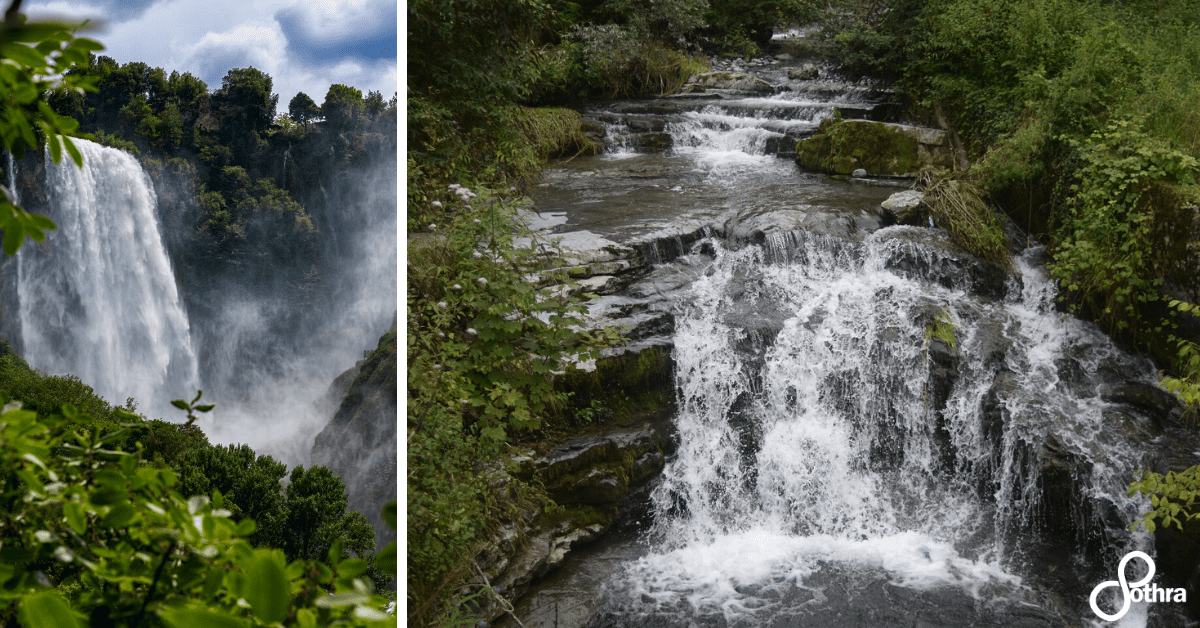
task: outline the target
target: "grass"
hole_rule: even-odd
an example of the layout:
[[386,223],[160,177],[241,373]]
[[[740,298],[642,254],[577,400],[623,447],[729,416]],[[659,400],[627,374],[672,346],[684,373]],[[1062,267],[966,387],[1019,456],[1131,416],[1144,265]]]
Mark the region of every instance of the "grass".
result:
[[971,253],[982,259],[994,263],[1007,270],[1012,264],[1006,245],[1003,226],[999,218],[982,199],[980,189],[966,179],[956,178],[951,174],[926,172],[919,178],[925,193],[925,201],[936,224],[948,233],[955,242]]

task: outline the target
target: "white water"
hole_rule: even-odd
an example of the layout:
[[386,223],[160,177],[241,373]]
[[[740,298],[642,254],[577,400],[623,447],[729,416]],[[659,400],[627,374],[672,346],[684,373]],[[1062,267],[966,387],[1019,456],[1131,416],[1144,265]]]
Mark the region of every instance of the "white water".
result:
[[196,357],[189,335],[189,324],[176,287],[173,272],[160,236],[152,184],[135,159],[127,153],[76,138],[85,165],[79,169],[67,159],[57,165],[46,162],[50,215],[58,229],[48,233],[45,245],[26,244],[19,253],[18,290],[25,356],[30,365],[49,374],[76,375],[104,398],[120,406],[128,396],[144,404],[163,403],[173,398],[193,395],[198,386]]
[[[1069,347],[1088,373],[1119,352],[1094,327],[1053,311],[1054,287],[1028,258],[1016,261],[1024,285],[999,304],[968,296],[965,285],[943,286],[904,277],[888,268],[900,257],[935,262],[949,255],[945,248],[928,246],[931,231],[895,226],[868,236],[861,246],[802,232],[769,234],[765,245],[731,250],[720,240],[711,241],[717,254],[706,273],[689,288],[675,326],[679,449],[653,496],[656,511],[652,553],[629,566],[615,589],[621,599],[641,600],[642,610],[691,608],[696,613],[721,613],[729,622],[765,620],[780,610],[768,588],[800,587],[828,561],[885,573],[891,585],[922,590],[950,587],[978,600],[1023,599],[1025,586],[1014,559],[1043,506],[1038,492],[1039,448],[1049,431],[1058,435],[1070,450],[1094,460],[1087,498],[1115,503],[1129,520],[1145,505],[1125,498],[1124,488],[1141,455],[1121,439],[1103,439],[1105,401],[1076,398],[1058,379],[1056,362]],[[928,402],[929,371],[925,331],[930,315],[943,309],[954,323],[961,360],[944,416],[953,462],[946,468],[935,431],[938,420]],[[1012,371],[1021,391],[1003,399],[1006,417],[999,446],[989,438],[979,408],[1000,370]],[[756,315],[780,311],[778,337],[757,355],[745,349]],[[1149,363],[1134,361],[1126,377],[1154,381]],[[1010,342],[1002,360],[988,360],[989,345]],[[1144,548],[1148,540],[1140,535],[1126,541]]]

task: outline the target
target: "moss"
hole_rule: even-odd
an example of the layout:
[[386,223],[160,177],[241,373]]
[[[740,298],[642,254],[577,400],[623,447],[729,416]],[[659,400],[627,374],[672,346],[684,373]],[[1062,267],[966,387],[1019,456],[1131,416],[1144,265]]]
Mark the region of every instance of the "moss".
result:
[[551,507],[537,517],[534,525],[545,528],[553,528],[564,522],[572,522],[578,527],[584,527],[599,523],[606,527],[611,524],[614,518],[614,512],[609,509],[585,505],[566,507]]
[[569,416],[558,417],[569,422],[584,422],[599,415],[612,416],[620,423],[643,419],[647,413],[659,413],[668,409],[673,402],[673,367],[669,351],[658,348],[651,348],[635,353],[631,352],[598,360],[593,371],[571,371],[556,380],[555,389],[571,395]]
[[833,174],[847,175],[860,168],[874,175],[904,174],[917,172],[921,164],[918,154],[918,143],[916,139],[886,124],[859,120],[845,121],[838,118],[821,121],[817,134],[797,143],[796,160],[804,167]]
[[952,349],[956,347],[956,329],[947,310],[942,309],[935,314],[933,319],[925,331],[925,340],[928,342],[935,338],[943,342]]

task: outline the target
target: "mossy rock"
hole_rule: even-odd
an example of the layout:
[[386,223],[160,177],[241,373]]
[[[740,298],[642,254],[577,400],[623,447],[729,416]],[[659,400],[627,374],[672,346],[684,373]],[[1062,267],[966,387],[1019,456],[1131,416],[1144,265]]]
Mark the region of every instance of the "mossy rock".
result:
[[952,167],[952,156],[940,131],[860,120],[825,119],[821,122],[817,134],[797,143],[796,161],[805,168],[838,175],[848,175],[861,168],[873,176],[914,176],[924,165],[943,169]]

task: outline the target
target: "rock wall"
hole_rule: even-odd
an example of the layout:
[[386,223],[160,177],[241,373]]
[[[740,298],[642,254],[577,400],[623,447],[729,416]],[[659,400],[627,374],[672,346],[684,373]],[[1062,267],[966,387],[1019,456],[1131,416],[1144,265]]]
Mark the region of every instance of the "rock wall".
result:
[[[376,547],[380,548],[396,539],[396,532],[383,522],[381,510],[387,502],[397,498],[397,333],[395,319],[390,331],[382,337],[376,350],[362,363],[329,424],[316,437],[312,451],[312,464],[327,466],[345,481],[348,493],[348,509],[361,511],[375,530]],[[333,382],[335,388],[345,384],[343,375]]]
[[[674,415],[673,366],[669,348],[656,347],[637,352],[628,352],[600,360],[595,370],[563,379],[562,387],[578,394],[573,403],[585,406],[595,403],[611,410],[581,429],[519,451],[492,485],[498,496],[513,478],[542,482],[557,506],[541,511],[530,508],[493,531],[475,561],[476,574],[484,574],[498,596],[514,604],[539,580],[561,566],[571,552],[604,536],[629,508],[636,491],[659,475],[674,444],[670,419]],[[491,622],[506,613],[504,605],[493,597],[475,610]],[[474,584],[484,584],[478,575]]]

